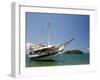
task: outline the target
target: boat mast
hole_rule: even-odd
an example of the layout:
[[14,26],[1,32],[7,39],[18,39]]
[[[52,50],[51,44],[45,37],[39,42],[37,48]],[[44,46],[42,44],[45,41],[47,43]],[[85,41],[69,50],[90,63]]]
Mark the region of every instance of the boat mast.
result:
[[51,22],[51,18],[49,17],[48,29],[48,34],[47,32],[48,36],[47,34],[48,38],[48,46],[50,46],[50,32]]

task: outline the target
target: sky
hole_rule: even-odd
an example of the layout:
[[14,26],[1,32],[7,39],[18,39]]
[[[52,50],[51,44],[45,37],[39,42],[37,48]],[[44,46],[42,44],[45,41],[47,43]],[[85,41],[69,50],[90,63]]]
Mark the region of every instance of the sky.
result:
[[[86,52],[87,50],[88,52],[89,46],[89,15],[81,15],[77,14],[79,15],[71,14],[60,14],[56,13],[58,14],[52,13],[38,13],[30,12],[26,12],[25,16],[26,16],[26,43],[31,43],[36,44],[40,43],[47,44],[48,42],[48,32],[49,34],[49,39],[50,37],[49,42],[52,44],[62,44],[66,42],[67,41],[71,40],[73,37],[74,39],[70,44],[66,45],[65,49],[68,50],[72,50],[76,49],[81,50]],[[49,23],[50,21],[50,25]]]

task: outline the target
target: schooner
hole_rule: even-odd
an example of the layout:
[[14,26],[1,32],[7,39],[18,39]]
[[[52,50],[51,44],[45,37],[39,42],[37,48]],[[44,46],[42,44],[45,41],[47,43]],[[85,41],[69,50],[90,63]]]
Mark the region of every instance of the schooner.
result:
[[[35,45],[31,43],[31,45],[29,46],[29,55],[28,56],[29,58],[32,58],[32,59],[39,59],[39,60],[51,60],[51,59],[54,59],[54,57],[56,57],[57,55],[61,55],[62,53],[58,53],[64,50],[65,47],[65,45],[69,44],[71,41],[73,41],[74,39],[72,39],[64,43],[59,45],[55,45],[55,44],[53,44],[51,45],[49,40],[50,40],[49,35],[48,35],[48,45],[44,45],[44,44],[36,44]],[[48,23],[48,30],[49,30],[50,27],[52,26],[50,24],[51,24],[51,21],[49,20],[49,23]],[[49,32],[49,31],[48,31]]]

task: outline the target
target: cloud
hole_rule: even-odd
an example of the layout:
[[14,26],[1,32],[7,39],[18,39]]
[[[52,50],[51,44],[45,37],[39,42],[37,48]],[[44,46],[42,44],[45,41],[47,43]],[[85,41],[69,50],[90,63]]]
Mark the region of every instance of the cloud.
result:
[[31,43],[26,43],[26,49],[29,49],[31,44],[32,45],[34,44]]
[[87,48],[87,50],[90,50],[90,48]]
[[27,43],[26,44],[26,49],[29,49],[31,45],[33,47],[34,47],[38,45],[39,44]]

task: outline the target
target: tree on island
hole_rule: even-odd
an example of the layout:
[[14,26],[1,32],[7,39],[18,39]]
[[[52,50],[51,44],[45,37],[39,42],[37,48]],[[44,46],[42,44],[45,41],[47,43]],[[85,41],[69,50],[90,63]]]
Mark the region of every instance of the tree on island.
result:
[[69,50],[64,52],[66,54],[83,54],[85,53],[80,50]]

